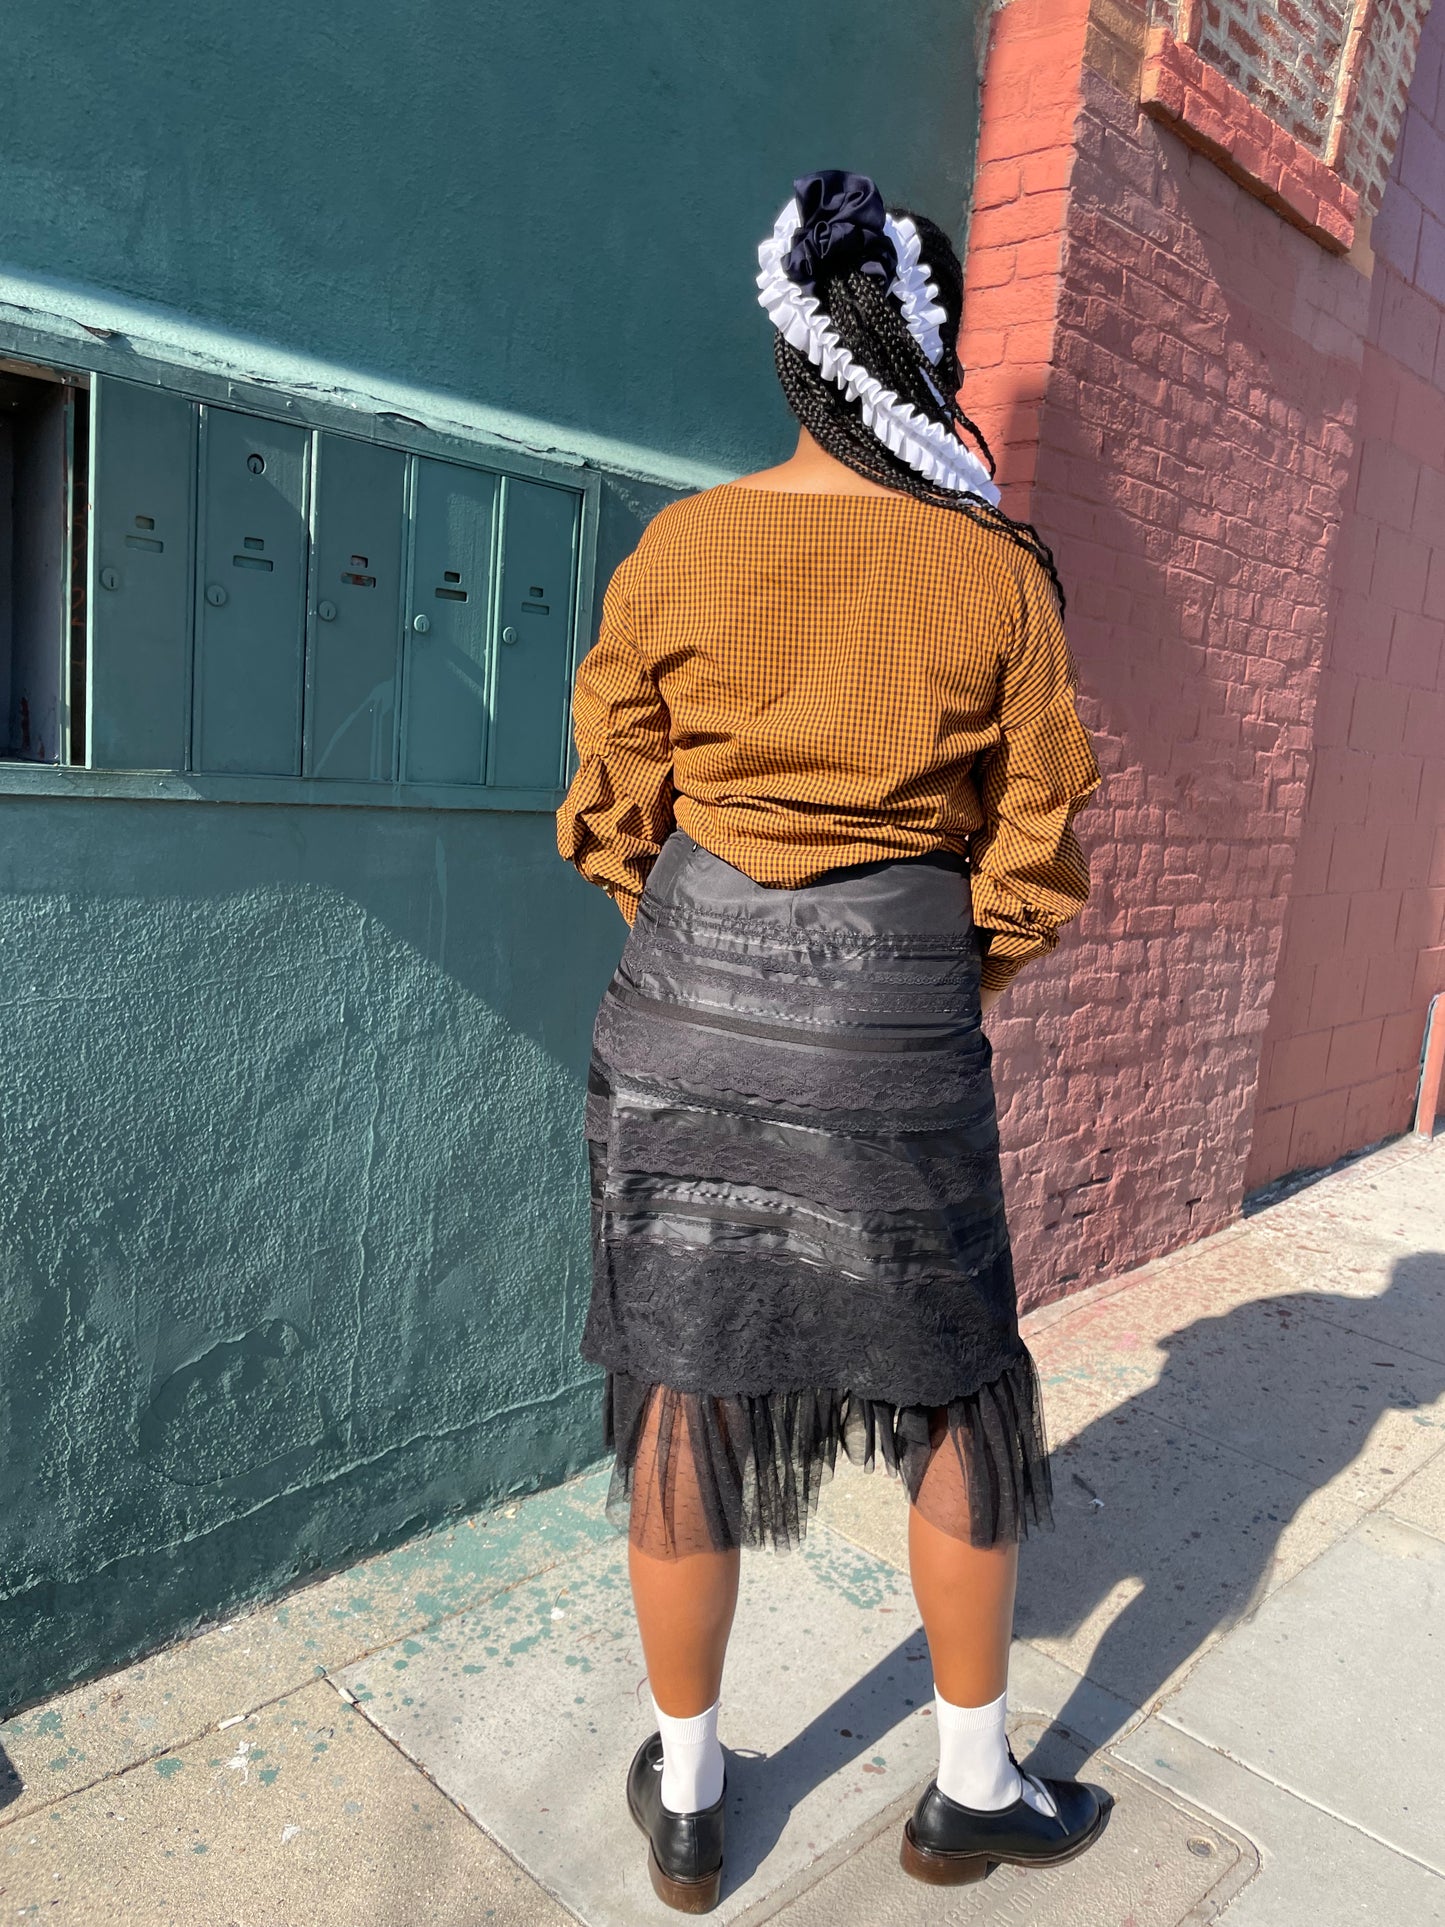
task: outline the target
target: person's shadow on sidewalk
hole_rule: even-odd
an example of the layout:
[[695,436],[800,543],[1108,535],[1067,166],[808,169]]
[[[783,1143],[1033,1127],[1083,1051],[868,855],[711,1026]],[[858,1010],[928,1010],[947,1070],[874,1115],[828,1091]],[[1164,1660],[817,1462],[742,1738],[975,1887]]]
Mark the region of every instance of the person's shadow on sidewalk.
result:
[[[1167,1357],[1158,1380],[1095,1420],[1053,1452],[1056,1530],[1024,1548],[1016,1632],[1025,1639],[1067,1639],[1112,1597],[1122,1598],[1084,1663],[1089,1678],[1136,1707],[1146,1706],[1217,1631],[1250,1616],[1262,1602],[1282,1539],[1309,1500],[1348,1470],[1384,1413],[1428,1407],[1445,1393],[1445,1253],[1417,1253],[1395,1264],[1387,1291],[1371,1298],[1301,1291],[1255,1300],[1180,1328],[1159,1341]],[[1338,1535],[1355,1513],[1377,1503],[1394,1479],[1375,1479],[1365,1488],[1347,1485],[1337,1493]],[[1058,1724],[1088,1732],[1102,1745],[1097,1695],[1085,1718],[1088,1687],[1082,1683],[1058,1715]],[[1296,1547],[1290,1563],[1312,1556]]]
[[[1073,1635],[1114,1596],[1123,1600],[1082,1662],[1088,1671],[1053,1722],[1100,1748],[1120,1729],[1128,1708],[1110,1728],[1096,1682],[1132,1707],[1146,1706],[1215,1632],[1248,1616],[1262,1598],[1282,1537],[1314,1494],[1348,1470],[1385,1412],[1419,1410],[1445,1394],[1445,1253],[1421,1253],[1398,1261],[1386,1292],[1373,1297],[1301,1292],[1255,1300],[1180,1328],[1159,1341],[1167,1356],[1161,1376],[1054,1449],[1055,1528],[1024,1548],[1016,1629],[1020,1638],[1051,1641]],[[889,1731],[932,1693],[926,1645],[918,1629],[775,1754],[729,1756],[729,1782],[741,1824],[730,1845],[728,1890],[747,1879],[782,1834],[791,1810],[825,1779],[877,1748]],[[1379,1488],[1339,1494],[1341,1522],[1382,1495]]]

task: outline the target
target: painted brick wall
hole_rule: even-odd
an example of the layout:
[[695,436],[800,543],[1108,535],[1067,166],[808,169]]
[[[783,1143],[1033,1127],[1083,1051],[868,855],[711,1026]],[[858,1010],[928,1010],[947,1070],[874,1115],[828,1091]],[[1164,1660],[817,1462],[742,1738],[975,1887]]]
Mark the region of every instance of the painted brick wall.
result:
[[1261,1072],[1259,1110],[1246,1182],[1256,1185],[1293,1168],[1315,1165],[1409,1126],[1427,998],[1445,987],[1445,267],[1445,106],[1440,82],[1445,50],[1445,7],[1426,20],[1401,142],[1372,238],[1376,253],[1357,433],[1336,575],[1337,597],[1315,722],[1315,763]]
[[[1061,68],[1088,23],[1072,1],[1016,0],[998,16],[985,93],[978,182],[1017,166],[1019,192],[971,236],[964,335],[965,403],[1004,454],[1005,506],[1035,522],[1053,544],[1070,598],[1068,624],[1106,783],[1080,827],[1096,878],[1093,900],[1056,955],[1022,977],[993,1027],[1021,1290],[1034,1303],[1117,1271],[1229,1222],[1243,1193],[1257,1074],[1301,828],[1341,501],[1352,450],[1370,284],[1350,259],[1328,254],[1140,110],[1114,76],[1144,9],[1111,6],[1111,73]],[[1067,183],[1062,233],[1048,225],[1047,181]],[[1063,241],[1062,268],[1052,297],[1032,282]],[[1046,104],[1034,147],[1022,121],[1035,99]],[[996,132],[994,86],[1015,108]]]

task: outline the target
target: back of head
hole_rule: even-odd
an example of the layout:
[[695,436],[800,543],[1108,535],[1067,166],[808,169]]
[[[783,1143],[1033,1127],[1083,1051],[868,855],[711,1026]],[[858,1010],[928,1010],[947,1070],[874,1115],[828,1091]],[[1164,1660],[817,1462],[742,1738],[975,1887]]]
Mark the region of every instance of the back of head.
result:
[[794,182],[794,196],[759,249],[761,298],[776,326],[775,365],[786,400],[798,421],[826,452],[867,479],[961,513],[1015,541],[1037,559],[1051,578],[1062,612],[1065,600],[1051,552],[1032,525],[1016,521],[999,507],[993,459],[983,435],[958,404],[964,374],[957,353],[963,302],[963,267],[945,232],[933,221],[905,207],[887,208],[870,177],[827,169]]

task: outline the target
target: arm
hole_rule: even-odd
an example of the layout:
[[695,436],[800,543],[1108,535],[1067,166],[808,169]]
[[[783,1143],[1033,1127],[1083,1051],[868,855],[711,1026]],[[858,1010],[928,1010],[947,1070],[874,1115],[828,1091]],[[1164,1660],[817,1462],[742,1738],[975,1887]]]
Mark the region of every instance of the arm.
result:
[[579,668],[573,698],[573,719],[579,766],[557,817],[558,850],[587,879],[605,889],[631,924],[648,874],[672,825],[672,753],[669,713],[636,642],[626,596],[626,564],[614,575],[605,596],[598,640]]
[[981,762],[979,787],[985,822],[972,847],[974,912],[977,925],[991,933],[981,975],[986,1010],[1025,964],[1055,947],[1060,926],[1079,911],[1089,894],[1088,866],[1074,833],[1072,821],[1102,780],[1089,741],[1074,709],[1075,675],[1051,583],[1037,562],[1025,560],[1006,633],[996,715],[1001,739]]

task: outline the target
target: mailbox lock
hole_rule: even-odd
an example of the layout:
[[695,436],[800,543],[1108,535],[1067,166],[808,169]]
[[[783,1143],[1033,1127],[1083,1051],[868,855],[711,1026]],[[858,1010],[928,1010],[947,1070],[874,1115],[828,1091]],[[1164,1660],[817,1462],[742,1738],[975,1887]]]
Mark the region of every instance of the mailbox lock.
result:
[[330,622],[336,618],[337,608],[333,602],[326,600],[319,603],[317,610],[318,617],[323,621]]
[[501,631],[501,639],[504,644],[515,644],[519,638],[515,626],[508,625]]
[[118,589],[120,580],[118,571],[113,567],[106,567],[100,571],[100,580],[102,587],[108,590]]
[[431,625],[427,614],[422,613],[415,616],[412,625],[415,632],[419,634],[425,634],[429,632]]
[[228,601],[227,592],[224,587],[218,584],[210,584],[206,590],[206,598],[209,604],[216,607],[222,606]]

